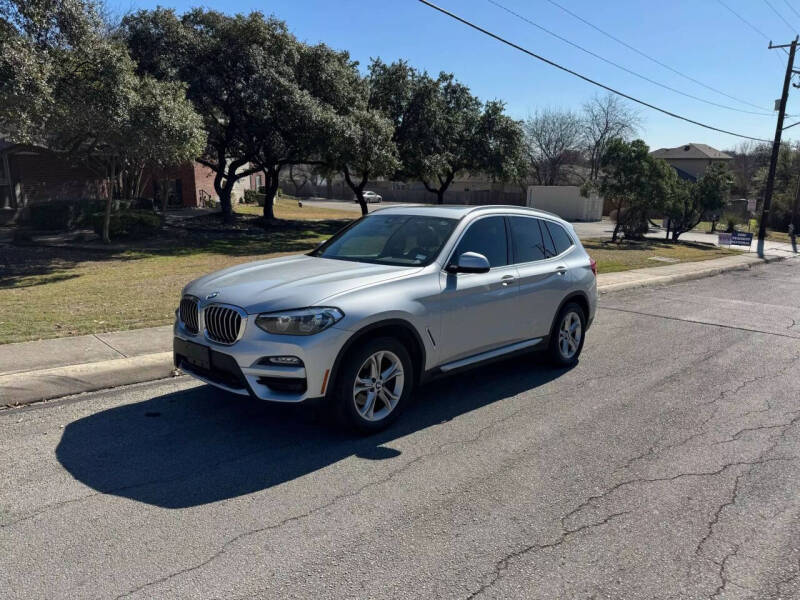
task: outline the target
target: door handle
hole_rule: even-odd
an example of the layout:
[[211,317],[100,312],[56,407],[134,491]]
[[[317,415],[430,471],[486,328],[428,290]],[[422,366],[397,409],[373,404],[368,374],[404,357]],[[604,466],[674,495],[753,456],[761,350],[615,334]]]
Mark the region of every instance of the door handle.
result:
[[564,275],[566,273],[567,269],[567,267],[562,265],[555,268],[557,269],[554,271],[560,275]]
[[502,286],[507,286],[514,282],[515,278],[513,275],[506,275],[502,277],[501,282]]

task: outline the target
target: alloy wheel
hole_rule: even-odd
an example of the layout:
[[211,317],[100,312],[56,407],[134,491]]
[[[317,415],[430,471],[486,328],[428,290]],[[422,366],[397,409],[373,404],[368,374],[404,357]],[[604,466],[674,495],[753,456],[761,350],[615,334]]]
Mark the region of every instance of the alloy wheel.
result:
[[399,357],[389,350],[383,350],[374,353],[367,358],[357,372],[353,390],[353,400],[357,411],[362,418],[368,421],[379,421],[387,417],[397,405],[403,393],[404,380],[403,367]]
[[558,340],[558,345],[559,351],[563,358],[567,360],[572,359],[579,349],[582,335],[582,331],[581,318],[576,312],[570,311],[563,318],[559,329]]

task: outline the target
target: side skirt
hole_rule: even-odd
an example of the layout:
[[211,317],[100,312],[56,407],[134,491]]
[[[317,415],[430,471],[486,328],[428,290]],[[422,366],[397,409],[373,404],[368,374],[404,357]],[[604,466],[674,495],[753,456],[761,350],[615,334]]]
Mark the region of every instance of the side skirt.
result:
[[523,341],[447,363],[434,368],[423,374],[423,383],[439,377],[451,374],[457,371],[465,370],[492,362],[509,358],[513,356],[530,352],[545,347],[549,336],[546,336]]

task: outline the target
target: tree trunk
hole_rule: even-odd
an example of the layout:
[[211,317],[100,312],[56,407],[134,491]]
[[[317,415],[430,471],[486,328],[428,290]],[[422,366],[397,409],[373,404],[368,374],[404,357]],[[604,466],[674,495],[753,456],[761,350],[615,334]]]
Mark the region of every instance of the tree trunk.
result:
[[233,215],[231,198],[232,192],[233,184],[229,185],[227,179],[225,185],[216,189],[220,202],[221,211],[224,223],[231,223],[233,220]]
[[265,168],[263,171],[265,182],[265,194],[263,218],[266,225],[276,220],[274,213],[274,206],[275,198],[279,185],[279,179],[280,167]]
[[109,244],[110,242],[110,236],[109,232],[110,228],[110,222],[112,207],[113,200],[112,195],[108,189],[102,229],[102,239],[104,243]]
[[[619,220],[617,220],[613,231],[611,240],[612,242],[616,242],[618,238],[619,228],[620,230],[620,224]],[[619,215],[619,210],[617,214]]]
[[232,209],[231,198],[232,184],[229,184],[229,180],[226,174],[223,166],[221,171],[216,172],[214,180],[214,188],[220,202],[220,206],[223,222],[228,223],[232,222]]
[[343,169],[343,173],[345,177],[346,182],[353,192],[361,208],[362,216],[368,215],[368,207],[363,195],[364,188],[368,180],[368,173],[364,172],[359,183],[357,184],[352,180],[349,169],[346,165]]

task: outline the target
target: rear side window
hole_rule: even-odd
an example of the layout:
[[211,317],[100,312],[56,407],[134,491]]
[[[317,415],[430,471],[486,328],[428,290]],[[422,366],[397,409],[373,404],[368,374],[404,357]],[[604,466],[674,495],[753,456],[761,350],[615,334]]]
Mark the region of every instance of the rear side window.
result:
[[555,246],[555,254],[560,254],[564,252],[572,246],[573,242],[571,238],[564,229],[563,227],[555,223],[547,221],[542,221],[542,224],[546,226],[549,232]]
[[460,241],[453,256],[453,262],[462,254],[466,252],[474,252],[484,255],[492,268],[506,265],[508,264],[506,231],[504,217],[496,216],[481,219],[470,225],[466,232]]
[[511,228],[511,233],[514,251],[515,263],[525,263],[544,259],[546,256],[546,249],[542,236],[538,219],[526,217],[509,217]]

